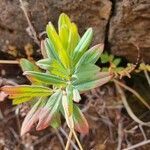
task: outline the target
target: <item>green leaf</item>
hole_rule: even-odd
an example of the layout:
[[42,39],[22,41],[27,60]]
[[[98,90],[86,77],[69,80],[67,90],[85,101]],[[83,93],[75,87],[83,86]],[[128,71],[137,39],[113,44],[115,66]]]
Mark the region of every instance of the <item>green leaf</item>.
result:
[[62,13],[59,17],[58,23],[58,27],[59,33],[60,33],[62,26],[66,25],[68,28],[70,26],[71,22],[69,17],[64,13]]
[[32,63],[28,60],[24,58],[20,59],[20,65],[23,71],[39,71],[39,68],[33,63]]
[[99,44],[93,47],[83,54],[83,55],[80,59],[76,66],[76,69],[82,65],[85,64],[91,64],[89,63],[95,64],[96,62],[99,58],[103,50],[104,46],[103,44]]
[[70,19],[66,14],[62,13],[59,18],[58,25],[59,35],[65,49],[67,49],[68,54],[71,56],[72,56],[72,53],[74,49],[77,45],[77,44],[79,41],[80,37],[78,33],[78,30],[75,24],[73,23],[71,23]]
[[59,36],[63,45],[65,49],[66,50],[67,50],[68,44],[69,40],[68,42],[69,36],[69,32],[71,31],[69,31],[71,24],[70,18],[66,15],[67,14],[62,13],[59,18],[58,25]]
[[51,74],[58,76],[67,80],[69,79],[70,72],[69,69],[64,68],[62,65],[57,62],[58,61],[53,60],[51,64],[51,70],[48,70],[52,73]]
[[33,98],[34,97],[21,97],[13,99],[12,104],[14,105],[18,105],[25,102],[31,101]]
[[91,43],[93,35],[93,31],[92,28],[89,28],[84,34],[76,47],[74,51],[73,56],[74,64],[76,64],[83,54],[88,48]]
[[69,116],[72,115],[73,111],[73,86],[72,85],[68,85],[66,88],[67,100],[68,105],[67,103],[68,107]]
[[[20,65],[23,71],[34,71],[41,72],[39,68],[38,69],[38,65],[37,67],[34,63],[32,63],[28,60],[23,58],[21,59],[20,60]],[[41,83],[36,80],[35,78],[27,77],[31,82],[31,83],[36,85],[40,85]]]
[[36,62],[37,66],[39,66],[41,68],[46,70],[51,68],[52,59],[48,58],[44,58],[46,59],[42,59]]
[[61,86],[66,85],[66,81],[62,79],[59,77],[52,75],[44,73],[42,73],[31,71],[27,71],[23,73],[25,74],[24,75],[30,76],[35,78],[39,81],[46,84],[50,85],[54,84],[55,85],[63,85]]
[[52,94],[52,90],[46,87],[34,85],[21,85],[17,86],[6,86],[2,87],[2,91],[3,91],[9,95],[9,98],[23,98],[25,101],[25,97],[29,98],[33,97],[44,96],[48,96]]
[[120,58],[116,58],[113,60],[113,64],[115,64],[117,66],[120,64],[121,60]]
[[59,63],[55,60],[54,60],[47,58],[48,59],[43,59],[38,61],[36,64],[41,68],[47,70],[52,74],[60,77],[65,79],[69,79],[69,69],[68,71],[65,67],[64,69],[64,66]]
[[74,84],[75,88],[79,90],[81,92],[82,92],[95,88],[100,86],[106,83],[111,80],[112,76],[113,75],[109,75],[111,74],[107,72],[106,73],[100,72],[98,76],[97,74],[97,78],[96,76],[95,79],[94,79],[84,82],[76,84]]
[[101,62],[104,63],[110,62],[109,61],[109,57],[108,52],[107,54],[106,52],[102,54],[100,58],[101,58]]
[[67,50],[68,45],[69,31],[68,27],[66,25],[62,25],[59,32],[59,36],[62,44],[65,50]]
[[99,72],[100,71],[100,67],[96,66],[98,65],[92,64],[82,64],[82,65],[77,68],[79,69],[76,69],[74,74],[81,73],[87,72],[86,73],[90,71],[93,72]]
[[93,64],[84,64],[86,65],[81,65],[79,69],[77,70],[76,71],[72,77],[74,78],[73,81],[74,84],[85,82],[87,81],[88,82],[90,80],[95,79],[95,77],[99,74],[100,68],[97,66]]
[[74,50],[78,43],[80,39],[80,38],[77,27],[76,26],[74,23],[71,23],[69,30],[69,35],[68,44],[67,51],[70,56],[72,56]]
[[69,67],[70,65],[69,57],[68,56],[61,42],[60,38],[57,33],[54,27],[50,21],[46,28],[46,31],[48,35],[49,39],[53,45],[53,46],[55,50],[59,55],[59,57],[61,61],[65,67]]
[[79,132],[80,133],[84,134],[88,134],[89,132],[89,127],[88,123],[80,109],[79,109],[77,105],[74,105],[73,118],[75,126],[75,130]]
[[61,125],[61,117],[59,112],[56,112],[53,116],[51,120],[50,124],[53,128],[58,129]]
[[50,40],[48,38],[46,39],[45,39],[44,43],[47,55],[48,55],[48,58],[58,60],[56,61],[60,62],[59,56],[58,55],[56,51],[55,52],[55,48]]
[[74,127],[74,126],[72,115],[74,114],[71,113],[70,115],[70,109],[69,111],[70,107],[69,104],[69,100],[67,96],[67,94],[64,90],[63,92],[62,101],[62,106],[64,114],[67,124],[70,129],[73,129]]

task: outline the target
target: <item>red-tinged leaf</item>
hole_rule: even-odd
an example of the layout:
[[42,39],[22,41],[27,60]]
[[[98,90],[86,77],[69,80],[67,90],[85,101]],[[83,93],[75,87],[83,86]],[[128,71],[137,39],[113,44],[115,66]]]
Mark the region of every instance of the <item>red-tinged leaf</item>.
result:
[[1,93],[0,91],[0,101],[6,100],[4,99],[9,95],[7,94],[6,93],[2,91]]
[[59,90],[51,96],[47,102],[45,106],[46,107],[43,107],[39,116],[39,120],[38,124],[36,128],[36,130],[41,130],[47,128],[50,124],[51,118],[52,120],[53,114],[54,116],[56,112],[57,113],[59,110],[60,101],[62,97],[62,94],[60,90]]
[[39,121],[36,127],[36,129],[37,131],[42,130],[46,128],[50,125],[50,122],[52,118],[53,114],[51,114],[49,108],[43,107],[45,108],[42,108],[40,113],[39,116]]
[[[24,71],[35,71],[40,72],[42,71],[38,68],[39,67],[35,65],[35,63],[29,61],[29,60],[23,58],[21,59],[20,60],[20,65],[24,73]],[[41,82],[40,82],[33,77],[31,77],[27,76],[27,77],[31,83],[37,85],[41,85]]]
[[34,85],[20,85],[18,86],[5,86],[1,88],[3,92],[4,91],[7,95],[8,94],[10,98],[15,98],[28,97],[32,97],[43,96],[47,96],[52,94],[52,90],[46,87]]
[[101,72],[97,75],[96,75],[95,79],[90,80],[85,82],[79,83],[75,85],[74,85],[76,89],[77,89],[81,92],[86,92],[84,91],[90,90],[97,87],[101,86],[106,83],[112,79],[113,75],[109,74],[111,73],[105,72],[107,73],[101,73]]
[[21,132],[21,136],[22,136],[31,130],[36,122],[38,122],[39,116],[41,112],[41,108],[40,107],[37,111],[36,109],[36,113],[35,111],[34,114],[31,116],[27,115],[27,117],[26,115],[27,119],[25,117],[25,119],[22,125]]
[[79,132],[80,133],[84,134],[88,134],[89,132],[89,126],[87,121],[80,109],[75,105],[74,106],[74,110],[73,117],[75,128],[75,130]]
[[33,126],[38,120],[41,110],[40,106],[39,108],[41,101],[39,100],[32,108],[27,115],[24,120],[22,124],[21,131],[21,136],[25,134],[31,130]]

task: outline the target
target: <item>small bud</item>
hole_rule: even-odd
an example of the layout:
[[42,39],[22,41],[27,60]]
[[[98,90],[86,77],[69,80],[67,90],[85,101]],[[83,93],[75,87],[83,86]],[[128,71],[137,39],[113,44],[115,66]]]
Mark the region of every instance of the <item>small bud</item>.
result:
[[82,99],[81,98],[79,91],[77,89],[73,89],[73,100],[78,103],[80,103],[78,102]]

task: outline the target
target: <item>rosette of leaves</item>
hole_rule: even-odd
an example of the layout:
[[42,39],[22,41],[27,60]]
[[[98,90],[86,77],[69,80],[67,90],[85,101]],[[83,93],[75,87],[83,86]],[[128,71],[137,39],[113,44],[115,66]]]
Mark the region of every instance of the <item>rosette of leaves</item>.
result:
[[103,50],[103,44],[99,44],[89,49],[92,40],[93,32],[92,28],[88,28],[82,37],[80,37],[77,27],[75,23],[71,22],[68,16],[64,13],[60,15],[58,23],[58,33],[50,21],[46,27],[46,31],[48,38],[41,42],[41,50],[43,58],[35,63],[31,62],[26,59],[21,59],[20,64],[24,73],[30,81],[32,85],[5,86],[0,89],[8,94],[10,99],[13,99],[13,104],[19,104],[24,102],[31,101],[31,109],[25,118],[22,125],[21,134],[22,135],[28,132],[36,125],[36,130],[41,130],[51,125],[52,127],[57,128],[61,125],[61,114],[65,117],[68,127],[72,130],[76,129],[75,130],[83,134],[87,134],[89,130],[88,124],[83,114],[79,108],[77,104],[81,99],[80,94],[88,90],[95,88],[104,84],[110,80],[112,76],[107,72],[100,72],[100,68],[95,64],[99,58]]

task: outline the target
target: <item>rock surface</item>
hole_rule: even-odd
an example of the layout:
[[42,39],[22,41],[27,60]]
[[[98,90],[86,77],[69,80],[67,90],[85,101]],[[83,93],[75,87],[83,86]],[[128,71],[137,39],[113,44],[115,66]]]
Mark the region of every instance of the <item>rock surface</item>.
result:
[[138,52],[136,46],[138,46],[140,50],[140,55],[142,59],[144,59],[145,62],[150,63],[150,1],[148,0],[116,0],[112,16],[110,21],[109,32],[109,38],[110,46],[112,51],[114,55],[124,56],[128,59],[133,62],[137,62],[136,61],[138,55]]
[[[97,43],[104,42],[105,38],[105,33],[106,25],[107,25],[110,14],[111,8],[111,2],[108,0],[85,0],[87,1],[79,0],[71,0],[73,1],[67,0],[37,0],[29,0],[24,4],[28,12],[28,13],[30,20],[34,27],[38,35],[44,31],[45,29],[46,24],[50,21],[51,21],[56,25],[60,13],[63,12],[67,13],[71,18],[72,20],[76,22],[79,28],[79,32],[82,34],[88,27],[93,27],[93,28],[95,32],[95,36],[94,42]],[[28,25],[26,19],[20,6],[20,4],[18,0],[0,0],[0,36],[0,51],[2,51],[6,52],[10,49],[14,48],[23,49],[24,45],[28,43],[33,43],[33,41],[29,36],[26,31],[28,27]]]
[[[110,49],[114,55],[123,56],[135,63],[138,55],[137,46],[139,46],[140,52],[141,57],[145,62],[150,63],[150,0],[88,0],[84,1],[84,0],[47,0],[23,0],[24,2],[26,1],[25,5],[29,17],[31,22],[34,27],[37,34],[38,38],[42,38],[39,36],[45,29],[47,22],[52,21],[56,27],[57,25],[58,16],[61,12],[65,12],[70,16],[72,20],[76,22],[79,28],[80,35],[89,27],[93,27],[95,33],[94,38],[94,44],[102,42],[105,42],[106,48],[110,48]],[[18,0],[0,0],[0,60],[2,57],[1,53],[5,54],[7,53],[15,56],[13,52],[9,52],[19,48],[19,52],[24,53],[23,49],[26,44],[31,43],[34,45],[36,45],[34,41],[28,34],[26,30],[29,29],[27,21],[21,8]],[[4,58],[8,58],[7,54]]]

